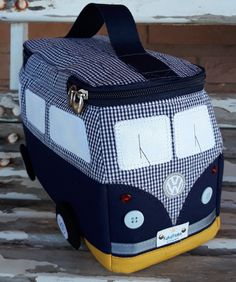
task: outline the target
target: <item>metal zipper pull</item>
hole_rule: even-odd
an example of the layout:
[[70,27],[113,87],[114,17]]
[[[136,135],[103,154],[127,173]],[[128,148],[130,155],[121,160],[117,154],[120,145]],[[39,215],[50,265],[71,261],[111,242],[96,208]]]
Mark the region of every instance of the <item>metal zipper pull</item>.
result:
[[88,100],[88,91],[83,89],[81,89],[77,90],[77,87],[74,85],[73,85],[69,88],[68,92],[69,106],[72,107],[73,111],[77,114],[79,114],[82,112],[84,105],[84,100]]

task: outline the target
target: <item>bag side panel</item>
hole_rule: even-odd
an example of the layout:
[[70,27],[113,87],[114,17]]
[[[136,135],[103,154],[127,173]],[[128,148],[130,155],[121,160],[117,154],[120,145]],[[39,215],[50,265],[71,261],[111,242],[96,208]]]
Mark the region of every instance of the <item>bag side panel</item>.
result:
[[68,203],[73,209],[77,218],[84,237],[95,246],[106,253],[110,253],[109,217],[108,213],[107,192],[106,185],[100,183],[93,180],[87,176],[56,154],[39,140],[24,126],[24,130],[26,138],[26,142],[35,173],[40,182],[49,195],[56,204],[63,203]]

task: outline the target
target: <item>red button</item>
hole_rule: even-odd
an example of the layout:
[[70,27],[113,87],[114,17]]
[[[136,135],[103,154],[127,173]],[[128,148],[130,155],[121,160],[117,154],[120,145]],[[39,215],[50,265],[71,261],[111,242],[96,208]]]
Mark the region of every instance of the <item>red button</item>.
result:
[[214,176],[216,174],[218,170],[217,166],[213,166],[211,170],[211,172]]
[[120,200],[124,203],[128,203],[132,198],[133,197],[129,194],[122,194],[120,198]]

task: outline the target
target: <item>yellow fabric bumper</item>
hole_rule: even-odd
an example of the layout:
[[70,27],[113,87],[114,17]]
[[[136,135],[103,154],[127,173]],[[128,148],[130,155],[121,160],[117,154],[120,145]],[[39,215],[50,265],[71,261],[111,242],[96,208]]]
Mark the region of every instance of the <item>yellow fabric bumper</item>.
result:
[[86,244],[91,252],[100,263],[106,268],[111,271],[119,273],[131,273],[161,262],[185,252],[195,248],[215,237],[220,227],[220,217],[217,217],[213,223],[206,229],[179,242],[171,245],[154,250],[138,255],[131,257],[120,257],[109,254],[104,253],[99,250],[95,247],[89,242],[85,239]]

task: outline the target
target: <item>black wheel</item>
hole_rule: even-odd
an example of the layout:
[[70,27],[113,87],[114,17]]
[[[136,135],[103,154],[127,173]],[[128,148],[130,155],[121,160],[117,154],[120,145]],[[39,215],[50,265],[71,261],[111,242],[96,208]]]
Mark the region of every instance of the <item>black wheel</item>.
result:
[[23,144],[21,144],[20,147],[20,151],[22,158],[23,159],[26,170],[27,173],[29,178],[33,181],[34,181],[36,177],[34,172],[32,164],[30,158],[27,147]]
[[81,234],[79,226],[78,221],[70,205],[66,203],[61,203],[56,206],[56,217],[57,223],[61,232],[64,237],[75,249],[79,248],[81,244],[81,239],[80,241]]

